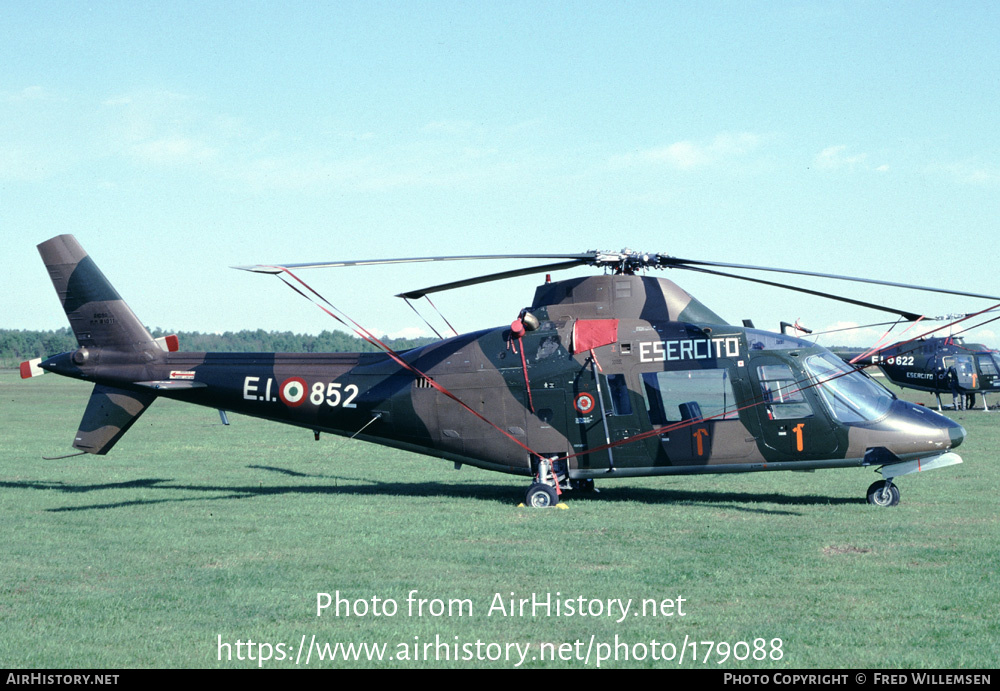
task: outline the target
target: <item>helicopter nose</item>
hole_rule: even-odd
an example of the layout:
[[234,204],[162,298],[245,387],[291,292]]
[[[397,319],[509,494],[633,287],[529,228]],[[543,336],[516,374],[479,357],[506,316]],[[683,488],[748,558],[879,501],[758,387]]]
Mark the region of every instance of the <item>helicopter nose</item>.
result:
[[951,449],[956,448],[962,444],[967,435],[965,428],[959,423],[945,416],[939,414],[938,421],[938,430],[942,429],[947,431]]
[[962,444],[967,434],[963,426],[956,423],[954,427],[949,428],[949,437],[951,441],[951,448],[956,448]]

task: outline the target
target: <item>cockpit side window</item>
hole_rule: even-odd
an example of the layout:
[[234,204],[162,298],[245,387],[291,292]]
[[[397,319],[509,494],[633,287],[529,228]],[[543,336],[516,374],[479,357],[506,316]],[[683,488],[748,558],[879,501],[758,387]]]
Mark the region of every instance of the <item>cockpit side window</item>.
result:
[[995,376],[999,373],[994,363],[993,358],[988,354],[980,355],[978,359],[981,372],[985,376]]
[[769,416],[773,419],[788,419],[813,417],[814,413],[803,392],[803,385],[808,387],[809,383],[798,381],[789,366],[784,364],[771,364],[757,366],[757,374],[762,396],[768,408]]

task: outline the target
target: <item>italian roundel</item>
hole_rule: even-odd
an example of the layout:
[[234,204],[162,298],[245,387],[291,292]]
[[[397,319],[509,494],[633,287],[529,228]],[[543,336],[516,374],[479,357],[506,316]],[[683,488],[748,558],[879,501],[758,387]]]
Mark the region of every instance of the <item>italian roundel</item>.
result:
[[588,393],[581,393],[574,399],[574,406],[578,412],[585,415],[593,411],[595,403],[594,397]]
[[279,396],[282,402],[291,407],[296,407],[302,404],[306,399],[306,393],[307,389],[305,381],[299,377],[292,377],[284,381],[279,388]]

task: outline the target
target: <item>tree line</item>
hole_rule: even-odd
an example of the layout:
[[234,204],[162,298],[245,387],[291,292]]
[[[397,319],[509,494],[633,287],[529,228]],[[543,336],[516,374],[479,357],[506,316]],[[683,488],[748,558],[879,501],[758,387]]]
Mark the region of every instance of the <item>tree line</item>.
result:
[[[317,335],[257,330],[218,333],[178,332],[151,329],[151,335],[158,337],[176,333],[182,351],[205,352],[302,352],[311,353],[334,352],[377,352],[378,348],[356,336],[338,331],[324,331]],[[78,344],[70,328],[66,327],[52,331],[10,330],[0,328],[0,368],[17,367],[20,362],[40,357],[46,357],[77,349]],[[399,351],[434,342],[434,338],[405,339],[401,338],[385,339],[381,339],[394,350]]]

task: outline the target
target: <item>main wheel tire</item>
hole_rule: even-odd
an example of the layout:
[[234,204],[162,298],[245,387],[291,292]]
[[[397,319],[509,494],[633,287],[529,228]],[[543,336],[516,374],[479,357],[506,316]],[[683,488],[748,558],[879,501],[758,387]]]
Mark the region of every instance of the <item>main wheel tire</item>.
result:
[[867,500],[869,504],[886,507],[897,506],[900,500],[900,493],[899,488],[885,480],[874,482],[868,489],[867,494]]
[[555,489],[547,484],[539,483],[533,483],[527,491],[525,501],[526,505],[535,508],[543,508],[555,506],[558,502],[558,496]]

